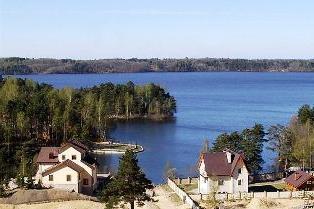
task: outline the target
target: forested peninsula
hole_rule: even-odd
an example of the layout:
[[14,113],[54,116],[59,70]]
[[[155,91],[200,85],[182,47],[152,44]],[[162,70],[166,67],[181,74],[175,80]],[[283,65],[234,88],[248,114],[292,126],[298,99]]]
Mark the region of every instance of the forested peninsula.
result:
[[139,59],[135,58],[129,59],[110,59],[88,60],[58,59],[41,58],[37,59],[14,57],[8,58],[0,58],[0,73],[8,75],[19,74],[58,73],[121,73],[144,72],[314,72],[314,59],[307,60],[289,59],[237,59],[215,58],[204,58],[196,59],[192,58],[178,59]]
[[108,126],[117,120],[144,119],[160,120],[172,118],[176,110],[176,102],[173,96],[156,84],[135,85],[131,82],[124,84],[120,84],[104,83],[94,87],[77,89],[69,88],[57,89],[47,84],[35,82],[31,80],[8,77],[4,79],[0,78],[0,183],[4,178],[8,179],[22,173],[23,176],[32,176],[34,169],[33,159],[40,146],[58,146],[63,142],[73,138],[87,142],[105,140]]

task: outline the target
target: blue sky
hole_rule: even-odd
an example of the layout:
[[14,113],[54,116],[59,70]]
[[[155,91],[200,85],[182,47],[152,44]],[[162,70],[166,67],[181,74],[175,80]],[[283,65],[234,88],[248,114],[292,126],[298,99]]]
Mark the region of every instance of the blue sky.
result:
[[27,57],[41,57],[87,59],[110,58],[127,58],[134,57],[145,58],[156,57],[163,58],[172,57],[177,58],[188,57],[271,58],[314,58],[314,0],[219,0],[215,1],[207,0],[202,1],[196,0],[88,0],[0,0],[0,57],[16,56]]

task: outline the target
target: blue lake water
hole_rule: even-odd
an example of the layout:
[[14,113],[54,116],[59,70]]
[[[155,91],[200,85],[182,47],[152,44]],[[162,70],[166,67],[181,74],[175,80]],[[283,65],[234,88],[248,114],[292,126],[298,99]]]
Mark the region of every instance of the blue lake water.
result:
[[[152,122],[141,122],[121,123],[117,124],[117,128],[113,130],[112,135],[124,142],[131,142],[140,144],[144,146],[145,151],[139,155],[140,164],[148,177],[156,183],[161,182],[163,170],[166,162],[170,161],[180,174],[184,176],[191,175],[191,169],[195,164],[204,139],[208,138],[211,142],[221,133],[234,131],[253,126],[255,122],[263,124],[266,128],[273,124],[287,124],[292,116],[302,104],[314,104],[314,74],[306,73],[229,73],[168,73],[102,74],[61,74],[39,75],[25,75],[17,77],[33,79],[37,81],[51,84],[58,88],[68,86],[78,88],[92,86],[105,82],[124,83],[130,80],[137,84],[141,84],[153,82],[159,84],[170,92],[177,99],[177,112],[175,121],[162,123]],[[103,166],[115,167],[118,161],[116,156],[103,156],[98,158],[103,162]],[[265,150],[263,156],[265,161],[264,168],[268,169],[275,155],[269,151]]]

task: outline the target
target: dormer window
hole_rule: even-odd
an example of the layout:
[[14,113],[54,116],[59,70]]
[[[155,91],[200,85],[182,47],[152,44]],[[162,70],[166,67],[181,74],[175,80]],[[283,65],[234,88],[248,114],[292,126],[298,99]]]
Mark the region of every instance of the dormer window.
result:
[[76,158],[77,160],[76,155],[72,155],[72,160],[76,160]]
[[62,160],[65,160],[66,158],[66,156],[64,155],[62,155]]
[[54,159],[54,153],[50,152],[49,155],[49,159]]

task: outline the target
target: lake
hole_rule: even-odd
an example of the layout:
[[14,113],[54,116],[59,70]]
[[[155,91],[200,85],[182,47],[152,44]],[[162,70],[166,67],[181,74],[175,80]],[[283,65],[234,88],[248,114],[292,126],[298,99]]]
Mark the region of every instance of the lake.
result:
[[[104,74],[57,74],[25,75],[16,77],[28,78],[47,83],[59,88],[66,86],[78,88],[92,86],[105,82],[124,83],[130,80],[137,84],[141,84],[153,82],[159,84],[170,92],[177,100],[176,120],[163,123],[153,122],[140,122],[118,123],[111,135],[123,142],[137,143],[144,146],[145,151],[138,155],[140,164],[147,175],[154,183],[161,183],[164,166],[168,160],[182,176],[192,175],[192,167],[196,164],[203,141],[207,137],[212,143],[216,136],[222,133],[240,130],[258,123],[263,124],[266,128],[273,124],[287,124],[292,116],[302,104],[314,104],[314,74],[308,73],[242,73],[224,72],[222,73],[146,73]],[[118,162],[118,155],[98,156],[103,168],[107,167],[114,168]],[[266,162],[263,167],[267,171],[276,155],[265,149],[263,156]]]

